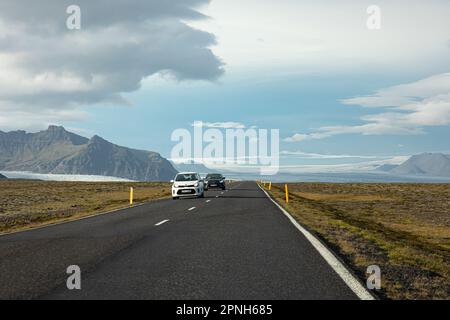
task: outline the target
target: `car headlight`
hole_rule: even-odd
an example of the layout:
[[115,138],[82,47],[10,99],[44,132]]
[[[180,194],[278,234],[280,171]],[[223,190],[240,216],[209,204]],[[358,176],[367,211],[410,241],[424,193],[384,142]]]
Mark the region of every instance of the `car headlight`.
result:
[[224,180],[220,180],[220,183],[224,183]]
[[197,181],[194,185],[194,187],[198,187],[199,185],[199,183]]

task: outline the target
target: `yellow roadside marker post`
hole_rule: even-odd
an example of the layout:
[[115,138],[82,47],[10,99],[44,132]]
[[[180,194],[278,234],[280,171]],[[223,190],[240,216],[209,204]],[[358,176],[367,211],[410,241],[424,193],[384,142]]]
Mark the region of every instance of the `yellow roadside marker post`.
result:
[[288,188],[288,184],[285,184],[285,193],[286,203],[290,202],[289,201],[289,195]]
[[134,205],[133,204],[133,194],[134,192],[133,187],[130,187],[130,206]]
[[269,184],[269,192],[271,189],[272,183],[270,181]]

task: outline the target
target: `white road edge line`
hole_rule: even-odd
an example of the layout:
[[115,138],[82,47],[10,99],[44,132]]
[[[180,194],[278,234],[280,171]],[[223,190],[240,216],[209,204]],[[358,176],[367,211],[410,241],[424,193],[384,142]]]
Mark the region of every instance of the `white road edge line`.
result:
[[332,268],[341,278],[353,292],[357,295],[359,299],[364,300],[376,300],[352,274],[336,257],[329,249],[324,246],[320,240],[319,240],[307,230],[300,225],[285,209],[274,200],[272,198],[267,192],[258,185],[259,188],[263,191],[270,201],[272,201],[288,218],[293,225],[300,231],[319,253]]
[[155,226],[159,226],[171,220],[164,220],[156,224],[155,225]]
[[192,207],[188,209],[188,211],[192,211],[192,210],[196,209],[196,207]]

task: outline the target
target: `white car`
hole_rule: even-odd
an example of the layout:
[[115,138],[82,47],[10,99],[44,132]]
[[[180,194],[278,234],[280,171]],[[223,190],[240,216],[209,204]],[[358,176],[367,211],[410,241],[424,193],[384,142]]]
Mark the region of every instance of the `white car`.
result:
[[194,172],[183,172],[177,174],[174,180],[172,180],[172,197],[174,200],[183,197],[195,197],[204,198],[204,182],[201,178],[199,174]]

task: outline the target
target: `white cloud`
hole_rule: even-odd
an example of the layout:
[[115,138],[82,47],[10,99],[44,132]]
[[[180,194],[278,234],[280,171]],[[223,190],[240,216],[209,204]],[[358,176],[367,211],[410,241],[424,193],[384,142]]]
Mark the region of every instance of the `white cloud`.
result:
[[0,102],[0,130],[9,131],[18,129],[35,131],[33,130],[39,130],[53,124],[60,124],[61,122],[80,121],[88,120],[90,114],[85,111],[75,108],[41,108],[40,111],[27,108],[22,108],[14,109],[14,106],[9,105],[4,107]]
[[309,140],[309,136],[308,134],[304,134],[296,133],[291,136],[284,139],[284,141],[289,142],[300,142],[302,141]]
[[296,133],[294,134],[290,137],[285,138],[284,141],[289,142],[298,142],[315,139],[321,139],[331,136],[326,133],[316,132],[314,133],[306,134]]
[[341,100],[342,103],[348,105],[357,105],[368,108],[383,109],[382,113],[367,115],[360,119],[367,123],[354,126],[328,126],[319,128],[316,132],[304,134],[305,133],[297,133],[285,139],[286,142],[296,142],[317,139],[322,139],[337,135],[346,134],[379,135],[400,135],[421,134],[425,133],[425,128],[431,126],[442,126],[450,124],[450,73],[446,73],[437,75],[411,83],[391,87],[380,90],[372,95],[357,97]]
[[[121,94],[139,89],[143,79],[155,74],[169,74],[178,80],[214,80],[223,74],[223,63],[209,48],[216,44],[215,35],[192,28],[185,21],[205,18],[198,10],[199,6],[208,4],[209,0],[176,0],[172,1],[156,0],[80,0],[76,3],[81,7],[82,21],[81,30],[68,30],[65,23],[67,18],[66,9],[72,2],[64,0],[44,0],[33,2],[22,0],[1,0],[0,5],[0,109],[0,125],[9,121],[9,126],[24,127],[17,114],[29,114],[26,120],[33,126],[43,126],[43,115],[52,114],[52,122],[79,120],[80,113],[76,107],[100,103],[128,104]],[[68,110],[75,116],[70,118]]]
[[409,71],[412,64],[416,70],[442,69],[435,66],[449,65],[448,57],[449,53],[447,44],[450,27],[450,2],[445,0],[377,0],[376,4],[382,9],[381,31],[368,31],[366,24],[368,16],[366,9],[373,4],[374,0],[349,0],[335,1],[323,0],[309,1],[287,0],[282,1],[268,0],[215,0],[203,11],[214,19],[197,21],[193,24],[215,33],[220,40],[216,52],[228,62],[231,69],[239,67],[238,71],[258,70],[262,68],[272,74],[289,70],[293,72],[329,72],[333,70],[348,72],[349,68],[377,71],[381,69]]
[[436,75],[411,83],[403,84],[379,90],[375,93],[376,94],[340,100],[345,104],[352,105],[358,105],[366,107],[383,107],[414,111],[420,107],[418,103],[427,101],[430,99],[440,99],[442,98],[448,101],[450,97],[450,72]]
[[248,127],[244,124],[239,122],[234,122],[231,121],[227,122],[196,122],[191,125],[194,126],[200,126],[200,124],[205,128],[209,128],[228,129],[244,129]]

